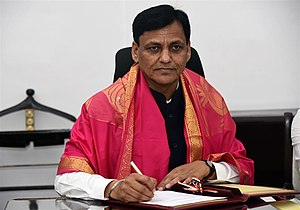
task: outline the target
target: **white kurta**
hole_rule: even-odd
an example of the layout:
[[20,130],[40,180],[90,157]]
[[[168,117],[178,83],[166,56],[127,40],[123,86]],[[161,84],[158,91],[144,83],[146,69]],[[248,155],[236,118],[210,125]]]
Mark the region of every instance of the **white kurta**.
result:
[[[296,114],[294,118],[292,123],[291,134],[293,150],[293,186],[295,190],[299,190],[300,192],[300,109],[299,109]],[[296,195],[297,198],[300,199],[300,195]]]

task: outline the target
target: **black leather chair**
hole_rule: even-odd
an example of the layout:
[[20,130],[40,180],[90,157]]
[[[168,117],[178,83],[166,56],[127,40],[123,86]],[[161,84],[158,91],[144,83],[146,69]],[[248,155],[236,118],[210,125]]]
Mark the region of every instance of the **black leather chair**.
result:
[[253,160],[255,165],[255,185],[276,187],[290,189],[292,189],[292,158],[291,133],[291,126],[294,110],[275,110],[268,112],[260,112],[256,113],[253,111],[252,113],[244,114],[241,112],[236,115],[233,113],[233,118],[236,123],[236,136],[244,145],[247,151],[247,156]]
[[[134,63],[134,62],[131,55],[131,47],[121,48],[116,54],[115,57],[115,69],[113,81],[115,82],[118,78],[123,77],[130,69],[130,68]],[[193,48],[191,48],[191,57],[186,66],[188,68],[205,77],[202,65],[198,52]]]

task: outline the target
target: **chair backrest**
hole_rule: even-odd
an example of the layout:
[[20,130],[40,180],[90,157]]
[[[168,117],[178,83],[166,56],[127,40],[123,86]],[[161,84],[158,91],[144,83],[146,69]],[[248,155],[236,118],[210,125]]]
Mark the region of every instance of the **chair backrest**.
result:
[[[130,69],[130,68],[134,63],[134,62],[131,55],[131,47],[121,48],[116,54],[115,57],[115,69],[113,81],[115,82],[118,78],[123,77]],[[202,65],[198,52],[193,48],[191,48],[191,57],[186,66],[188,69],[192,70],[200,75],[204,77],[204,73]]]
[[255,161],[255,185],[277,187],[291,189],[292,187],[292,157],[291,134],[290,135],[293,112],[285,112],[283,113],[280,111],[273,113],[259,113],[255,114],[255,112],[249,114],[245,116],[235,116],[232,112],[236,125],[236,137],[241,141],[242,141],[247,151],[247,156]]

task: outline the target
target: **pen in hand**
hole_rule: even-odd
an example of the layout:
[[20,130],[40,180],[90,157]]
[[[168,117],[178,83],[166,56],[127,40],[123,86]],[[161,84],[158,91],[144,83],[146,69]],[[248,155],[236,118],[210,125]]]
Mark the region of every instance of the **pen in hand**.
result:
[[[138,174],[143,175],[143,174],[135,164],[132,160],[130,163],[133,168]],[[153,189],[153,193],[155,190],[156,189]]]
[[132,160],[130,163],[133,168],[138,174],[143,175],[141,171],[139,169]]

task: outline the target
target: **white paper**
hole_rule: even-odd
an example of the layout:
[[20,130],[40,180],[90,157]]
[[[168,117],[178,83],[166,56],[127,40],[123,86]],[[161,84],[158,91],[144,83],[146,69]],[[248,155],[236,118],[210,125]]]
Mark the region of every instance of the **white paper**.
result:
[[142,202],[142,203],[149,204],[157,205],[174,207],[175,206],[181,205],[194,203],[206,201],[217,200],[227,198],[225,197],[217,197],[198,195],[191,194],[178,192],[172,191],[157,191],[156,190],[155,195],[152,200],[146,202]]

